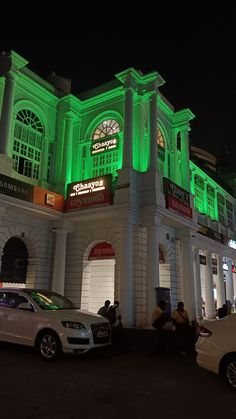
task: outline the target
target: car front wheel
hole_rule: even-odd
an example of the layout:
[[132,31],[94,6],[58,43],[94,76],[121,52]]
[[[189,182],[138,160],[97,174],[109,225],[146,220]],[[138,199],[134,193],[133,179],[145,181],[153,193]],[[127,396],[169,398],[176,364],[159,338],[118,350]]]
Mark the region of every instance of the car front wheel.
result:
[[223,373],[224,373],[224,377],[227,383],[236,390],[236,355],[233,355],[227,359],[224,364],[224,368]]
[[59,338],[54,331],[43,331],[39,336],[37,340],[37,348],[39,352],[43,359],[50,361],[55,360],[61,353],[61,343]]

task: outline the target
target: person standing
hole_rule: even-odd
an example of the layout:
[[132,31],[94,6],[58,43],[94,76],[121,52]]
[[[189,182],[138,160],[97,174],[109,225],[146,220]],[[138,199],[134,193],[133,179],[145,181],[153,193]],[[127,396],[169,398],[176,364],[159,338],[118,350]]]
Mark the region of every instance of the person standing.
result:
[[184,308],[184,304],[181,300],[177,305],[177,309],[173,311],[172,316],[172,320],[176,328],[177,339],[178,343],[178,348],[181,354],[191,353],[193,344],[193,338],[190,326],[189,318],[187,310]]
[[107,318],[107,314],[110,304],[110,300],[106,300],[104,304],[104,306],[100,307],[97,313],[99,315]]

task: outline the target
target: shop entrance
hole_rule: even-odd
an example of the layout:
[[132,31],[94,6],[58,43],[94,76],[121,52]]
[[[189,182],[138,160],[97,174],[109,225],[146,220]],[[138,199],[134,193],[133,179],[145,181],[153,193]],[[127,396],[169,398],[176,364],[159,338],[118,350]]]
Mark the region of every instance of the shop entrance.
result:
[[3,254],[1,259],[1,263],[0,282],[4,283],[4,285],[9,284],[25,284],[27,275],[28,255],[28,251],[26,246],[20,238],[12,237],[6,243],[3,249]]
[[95,245],[91,250],[89,254],[88,259],[84,261],[84,266],[82,288],[81,308],[91,311],[96,313],[100,307],[104,305],[104,301],[108,299],[112,304],[114,300],[115,266],[115,254],[111,244],[108,242],[102,242]]

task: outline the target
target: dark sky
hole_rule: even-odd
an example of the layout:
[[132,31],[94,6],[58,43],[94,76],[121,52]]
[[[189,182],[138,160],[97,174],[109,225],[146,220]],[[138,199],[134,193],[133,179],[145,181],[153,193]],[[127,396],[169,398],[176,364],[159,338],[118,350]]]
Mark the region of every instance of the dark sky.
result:
[[166,82],[161,91],[177,110],[189,107],[196,116],[192,123],[191,140],[192,145],[203,147],[218,155],[223,145],[228,144],[232,153],[236,153],[235,112],[234,100],[236,92],[235,82],[236,72],[235,58],[236,26],[235,21],[236,15],[233,9],[233,2],[222,2],[219,6],[210,1],[193,1],[169,0],[163,5],[160,1],[148,0],[140,2],[120,1],[68,1],[61,4],[49,1],[45,3],[21,3],[18,7],[5,5],[5,10],[1,12],[0,31],[0,50],[13,49],[29,61],[29,68],[45,78],[52,71],[72,80],[72,86],[75,93],[81,92],[113,79],[115,74],[129,67],[139,69],[144,73],[155,70],[159,72]]

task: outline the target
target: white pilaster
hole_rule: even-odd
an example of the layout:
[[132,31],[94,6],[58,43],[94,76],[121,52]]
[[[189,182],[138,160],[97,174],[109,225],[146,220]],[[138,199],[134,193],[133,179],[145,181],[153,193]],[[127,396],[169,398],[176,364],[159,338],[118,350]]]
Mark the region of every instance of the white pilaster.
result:
[[11,133],[13,109],[15,93],[16,83],[18,77],[15,72],[8,72],[6,76],[5,82],[5,86],[3,99],[1,116],[0,125],[0,136],[1,140],[0,145],[0,153],[9,157],[10,137]]
[[234,289],[233,282],[232,265],[232,260],[229,258],[226,259],[228,270],[225,275],[226,277],[226,299],[230,301],[233,305],[234,303]]
[[215,318],[216,313],[215,312],[214,296],[213,287],[213,281],[212,264],[212,260],[211,253],[207,251],[206,256],[205,277],[205,301],[206,305],[205,306],[206,312],[206,316],[208,319]]
[[181,185],[184,189],[188,191],[190,190],[189,167],[189,143],[188,128],[184,128],[186,129],[181,130]]
[[200,267],[199,256],[199,251],[196,247],[194,250],[194,277],[195,295],[196,315],[197,320],[202,318],[202,304],[201,285]]
[[195,298],[195,286],[194,282],[193,261],[193,257],[192,246],[191,241],[189,237],[185,237],[181,240],[183,240],[183,297],[184,303],[189,314],[190,319],[196,319]]
[[122,168],[124,169],[128,169],[133,167],[132,158],[132,153],[133,131],[133,88],[129,86],[127,86],[125,92],[125,96],[124,117],[124,134],[123,155],[123,161]]
[[217,308],[220,308],[225,302],[225,293],[224,282],[223,265],[223,261],[221,256],[219,255],[217,255],[217,270],[216,281],[217,299]]
[[70,114],[65,116],[64,138],[64,150],[63,154],[62,173],[62,181],[67,183],[71,183],[72,169],[72,158],[73,130],[73,118]]
[[157,168],[157,155],[158,151],[157,147],[157,91],[155,91],[151,96],[149,104],[149,111],[150,131],[150,169],[152,170],[156,170]]
[[158,226],[154,224],[148,225],[147,230],[147,324],[150,325],[151,323],[151,316],[152,312],[157,305],[156,296],[156,288],[160,286],[159,269],[159,235]]
[[66,243],[67,231],[63,229],[55,229],[56,239],[55,247],[54,262],[53,274],[52,285],[52,290],[61,294],[64,295],[65,275],[65,270],[66,248]]
[[134,300],[133,291],[133,229],[132,225],[128,224],[121,227],[121,244],[120,267],[120,304],[122,312],[122,317],[124,325],[129,326],[133,325],[133,298]]

